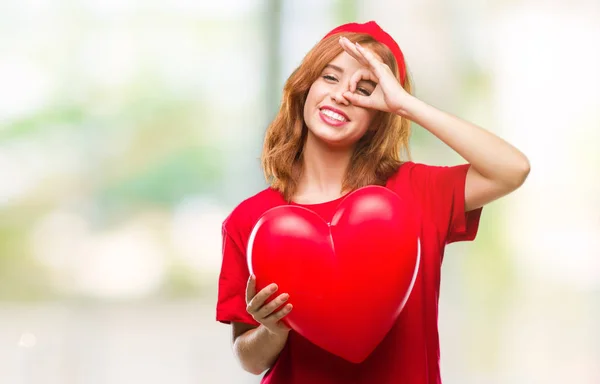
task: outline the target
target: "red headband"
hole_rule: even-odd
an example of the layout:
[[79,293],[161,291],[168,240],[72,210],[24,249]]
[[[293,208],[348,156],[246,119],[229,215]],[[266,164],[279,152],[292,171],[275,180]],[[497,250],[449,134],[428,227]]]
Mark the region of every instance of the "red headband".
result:
[[371,36],[377,41],[387,46],[395,57],[398,67],[402,84],[404,84],[406,75],[406,67],[403,54],[400,48],[394,39],[386,32],[374,21],[370,21],[366,23],[349,23],[337,27],[328,33],[323,39],[324,39],[332,35],[345,32],[369,34]]

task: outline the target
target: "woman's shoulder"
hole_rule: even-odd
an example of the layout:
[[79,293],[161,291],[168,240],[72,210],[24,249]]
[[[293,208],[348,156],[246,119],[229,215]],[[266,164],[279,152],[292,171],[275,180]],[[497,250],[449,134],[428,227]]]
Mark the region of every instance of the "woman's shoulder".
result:
[[411,161],[406,161],[401,163],[401,164],[392,175],[388,178],[387,183],[388,186],[397,184],[403,180],[409,178],[413,174],[415,170],[418,172],[424,167],[427,167],[427,165],[418,163]]
[[431,205],[431,201],[443,201],[447,202],[452,201],[453,196],[464,194],[460,189],[464,190],[466,180],[466,176],[470,165],[467,163],[455,165],[431,165],[409,161],[402,164],[394,175],[388,179],[386,186],[400,195],[404,197],[409,197],[424,204]]
[[419,196],[425,193],[435,193],[436,186],[440,177],[446,172],[445,169],[450,167],[432,165],[411,161],[407,161],[402,163],[395,173],[387,180],[386,186],[401,195],[408,195]]
[[234,207],[230,213],[225,219],[223,223],[223,228],[228,231],[240,231],[249,233],[262,214],[271,208],[286,203],[280,192],[268,187],[253,195],[242,200],[238,205]]
[[433,165],[410,161],[405,161],[388,180],[387,186],[401,186],[415,188],[423,187],[430,188],[432,184],[436,184],[445,179],[453,179],[460,178],[470,168],[468,163],[449,166],[447,165]]

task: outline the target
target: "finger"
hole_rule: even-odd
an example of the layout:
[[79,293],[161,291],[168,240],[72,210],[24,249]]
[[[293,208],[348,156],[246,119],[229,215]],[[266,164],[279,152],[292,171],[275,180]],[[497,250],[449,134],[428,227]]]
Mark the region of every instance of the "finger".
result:
[[247,307],[247,311],[252,314],[256,313],[264,304],[264,303],[268,298],[270,296],[275,292],[276,292],[278,288],[276,284],[271,284],[266,287],[259,292],[252,298]]
[[283,318],[290,313],[293,308],[292,304],[287,304],[280,310],[272,314],[265,319],[266,320],[270,322],[272,322],[271,321],[275,323],[279,321]]
[[350,80],[350,92],[354,93],[358,84],[361,80],[370,80],[378,84],[379,80],[370,70],[366,69],[358,69],[352,76]]
[[248,304],[251,300],[256,294],[256,277],[253,275],[251,275],[248,280],[246,290],[246,303]]
[[386,65],[381,61],[368,49],[363,47],[358,43],[353,44],[356,46],[357,50],[367,62],[369,67],[373,70],[376,76],[380,77],[381,73],[382,65]]
[[348,39],[344,37],[340,37],[339,41],[345,51],[362,64],[369,67],[369,63],[365,57],[363,56],[354,43],[353,43]]
[[262,319],[267,317],[273,313],[276,309],[284,304],[289,298],[289,294],[283,293],[273,300],[267,304],[263,306],[257,311],[256,316],[257,318]]
[[347,53],[348,53],[361,63],[374,71],[376,76],[380,77],[382,73],[382,66],[386,66],[373,52],[366,48],[362,46],[357,42],[353,43],[345,37],[341,37],[340,42]]
[[353,105],[366,108],[375,108],[375,103],[373,99],[372,98],[354,93],[348,92],[344,92],[343,96],[350,101]]

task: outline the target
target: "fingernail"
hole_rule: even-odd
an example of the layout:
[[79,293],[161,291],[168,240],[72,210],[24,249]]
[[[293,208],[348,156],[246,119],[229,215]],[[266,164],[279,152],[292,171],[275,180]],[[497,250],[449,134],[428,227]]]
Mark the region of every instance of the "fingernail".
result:
[[282,294],[282,300],[284,300],[284,301],[289,299],[289,294]]
[[274,286],[271,286],[270,290],[271,292],[275,292],[277,289],[277,285],[272,285]]

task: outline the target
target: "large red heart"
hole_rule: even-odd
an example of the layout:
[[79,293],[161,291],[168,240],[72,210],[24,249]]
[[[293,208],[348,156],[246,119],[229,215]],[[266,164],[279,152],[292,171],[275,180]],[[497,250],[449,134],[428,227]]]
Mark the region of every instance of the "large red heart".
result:
[[350,193],[339,205],[330,224],[312,211],[298,206],[286,205],[273,208],[264,213],[253,228],[248,245],[248,267],[257,279],[257,291],[274,282],[279,286],[279,293],[288,292],[294,308],[284,319],[290,327],[316,345],[351,362],[358,363],[363,362],[388,333],[406,303],[416,277],[419,259],[419,242],[415,214],[406,201],[387,188],[376,186],[367,186]]

